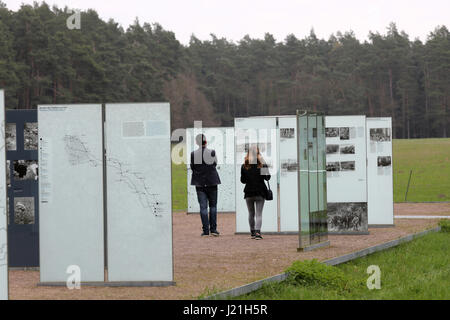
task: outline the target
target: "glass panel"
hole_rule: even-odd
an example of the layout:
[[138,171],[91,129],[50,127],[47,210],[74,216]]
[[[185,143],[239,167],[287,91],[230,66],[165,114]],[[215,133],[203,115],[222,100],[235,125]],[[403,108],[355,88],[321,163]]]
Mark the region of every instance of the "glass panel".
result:
[[324,116],[318,116],[317,121],[318,129],[317,127],[318,135],[317,139],[318,143],[318,188],[319,196],[318,194],[319,202],[319,231],[320,243],[328,240],[327,212],[327,198],[326,181],[327,183],[326,174],[326,148]]
[[318,190],[318,176],[317,172],[318,168],[318,156],[317,133],[317,115],[309,115],[308,118],[308,140],[309,160],[308,158],[309,166],[309,193],[310,215],[310,223],[311,245],[318,243],[320,239],[319,234],[319,222],[320,222]]
[[310,231],[309,198],[309,178],[308,155],[308,120],[307,116],[299,116],[297,119],[298,136],[299,164],[299,189],[300,203],[299,210],[300,208],[299,225],[300,223],[299,247],[303,248],[310,245]]

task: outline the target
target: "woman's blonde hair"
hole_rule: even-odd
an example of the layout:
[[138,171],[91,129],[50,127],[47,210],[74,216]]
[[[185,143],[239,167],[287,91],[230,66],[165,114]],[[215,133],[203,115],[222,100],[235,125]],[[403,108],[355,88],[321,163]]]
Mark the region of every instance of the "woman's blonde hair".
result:
[[252,164],[257,164],[257,168],[262,168],[265,163],[257,145],[249,145],[247,155],[245,156],[244,163],[244,168],[248,170]]

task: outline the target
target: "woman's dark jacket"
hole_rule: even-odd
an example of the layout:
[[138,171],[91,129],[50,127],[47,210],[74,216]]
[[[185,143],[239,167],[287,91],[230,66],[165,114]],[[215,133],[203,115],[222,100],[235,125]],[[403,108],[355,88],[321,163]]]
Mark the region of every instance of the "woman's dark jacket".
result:
[[271,176],[268,169],[267,165],[263,165],[263,168],[258,168],[256,164],[251,164],[248,170],[242,164],[241,169],[241,177],[240,179],[241,183],[245,184],[244,193],[244,198],[247,198],[257,196],[262,196],[264,199],[268,190],[265,181],[270,180]]

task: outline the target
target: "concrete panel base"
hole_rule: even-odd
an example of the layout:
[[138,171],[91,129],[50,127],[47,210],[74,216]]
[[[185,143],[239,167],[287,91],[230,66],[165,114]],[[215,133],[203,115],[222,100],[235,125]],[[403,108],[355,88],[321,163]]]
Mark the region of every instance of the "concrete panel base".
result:
[[[147,282],[142,282],[83,282],[80,284],[81,286],[102,287],[160,287],[175,286],[177,282],[167,281],[151,281]],[[43,283],[41,282],[37,284],[37,286],[48,287],[65,287],[68,285],[64,282],[45,282]]]
[[297,251],[300,252],[306,252],[321,248],[330,246],[330,241],[326,241],[324,242],[323,242],[309,246],[301,248],[297,248]]

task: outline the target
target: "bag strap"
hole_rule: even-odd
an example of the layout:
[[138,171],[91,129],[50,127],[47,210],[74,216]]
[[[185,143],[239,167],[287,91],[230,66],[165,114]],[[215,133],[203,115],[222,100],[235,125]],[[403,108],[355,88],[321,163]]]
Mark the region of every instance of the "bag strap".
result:
[[267,179],[267,182],[269,190],[271,190],[269,181]]

